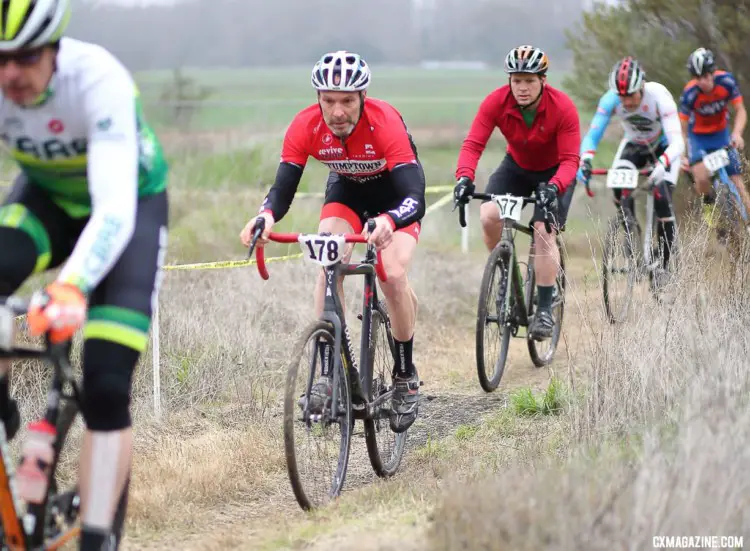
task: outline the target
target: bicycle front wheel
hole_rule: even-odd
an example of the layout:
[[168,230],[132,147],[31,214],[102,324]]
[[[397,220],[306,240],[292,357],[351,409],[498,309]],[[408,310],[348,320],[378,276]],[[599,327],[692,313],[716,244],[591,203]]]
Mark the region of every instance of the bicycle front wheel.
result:
[[305,329],[295,348],[287,373],[284,408],[284,443],[288,474],[296,500],[304,510],[320,507],[339,495],[344,484],[349,456],[352,425],[352,407],[348,373],[343,360],[336,362],[331,360],[332,368],[337,370],[338,387],[334,393],[337,397],[337,414],[333,415],[332,396],[328,397],[321,411],[311,413],[305,397],[309,395],[321,364],[318,343],[325,343],[333,347],[334,343],[333,327],[329,322],[314,321]]
[[501,254],[508,242],[501,241],[490,254],[485,267],[481,283],[478,307],[476,330],[476,354],[477,372],[480,384],[483,390],[488,393],[496,390],[503,375],[512,333],[512,316],[515,302],[511,290],[511,275],[508,264],[513,252],[504,260]]
[[[640,228],[632,217],[628,217],[629,222],[625,224],[620,216],[616,216],[610,219],[603,248],[602,267],[602,284],[603,298],[606,314],[611,323],[623,322],[628,314],[634,289],[638,276],[640,253],[641,233]],[[626,225],[629,231],[625,230]]]
[[391,332],[385,303],[381,301],[377,308],[372,311],[372,321],[369,360],[371,364],[370,372],[372,376],[370,395],[368,399],[370,403],[382,400],[374,409],[373,418],[364,420],[365,435],[368,453],[373,470],[379,477],[386,478],[391,476],[396,472],[404,454],[407,432],[395,433],[390,428],[389,414],[391,408],[390,397],[392,392],[391,371],[393,365],[395,345]]

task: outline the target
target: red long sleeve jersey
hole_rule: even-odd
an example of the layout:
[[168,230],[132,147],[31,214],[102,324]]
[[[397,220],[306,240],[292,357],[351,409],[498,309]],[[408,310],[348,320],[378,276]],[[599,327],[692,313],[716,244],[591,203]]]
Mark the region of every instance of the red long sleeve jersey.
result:
[[561,91],[546,84],[531,127],[526,124],[519,106],[512,94],[508,84],[490,93],[481,104],[467,136],[462,145],[457,164],[456,178],[467,176],[473,180],[478,162],[494,129],[499,128],[507,142],[507,152],[521,168],[532,171],[547,170],[559,164],[558,170],[550,180],[562,193],[573,181],[579,165],[580,127],[578,113],[572,99]]

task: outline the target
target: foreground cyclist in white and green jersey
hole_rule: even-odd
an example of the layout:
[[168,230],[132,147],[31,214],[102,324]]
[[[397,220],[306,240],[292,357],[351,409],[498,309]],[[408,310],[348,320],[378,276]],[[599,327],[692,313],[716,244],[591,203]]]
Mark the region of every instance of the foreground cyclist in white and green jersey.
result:
[[[32,336],[48,332],[53,341],[64,342],[83,326],[83,415],[87,427],[82,446],[79,474],[82,505],[81,550],[114,549],[119,538],[110,533],[116,504],[127,496],[132,447],[130,392],[134,367],[145,348],[167,239],[166,165],[158,141],[143,120],[135,84],[127,70],[108,51],[96,45],[62,37],[70,16],[70,0],[0,0],[0,134],[21,170],[0,210],[0,295],[12,295],[31,274],[62,266],[55,281],[34,294],[27,321]],[[10,437],[17,431],[20,423],[16,402],[9,398],[8,365],[0,365],[0,416]]]

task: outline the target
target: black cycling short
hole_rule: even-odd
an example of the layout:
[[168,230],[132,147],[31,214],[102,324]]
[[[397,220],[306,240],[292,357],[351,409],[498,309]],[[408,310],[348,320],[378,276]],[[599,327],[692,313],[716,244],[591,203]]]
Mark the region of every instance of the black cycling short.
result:
[[[60,266],[71,254],[89,218],[73,219],[50,199],[46,192],[32,183],[21,173],[16,179],[12,189],[0,208],[0,270],[1,292],[12,293],[32,274]],[[135,229],[130,242],[108,274],[91,293],[89,299],[89,321],[99,318],[97,311],[103,310],[101,319],[125,326],[141,334],[138,339],[122,337],[131,348],[145,349],[152,310],[152,302],[164,249],[166,248],[168,207],[167,194],[163,192],[139,199]],[[10,275],[12,265],[29,266],[33,261],[33,266],[23,274]],[[29,237],[33,246],[24,248],[18,245],[28,245]],[[24,258],[11,258],[15,254]]]
[[[167,241],[168,204],[165,191],[157,194],[140,198],[138,202],[136,224],[132,238],[111,270],[89,295],[87,320],[83,329],[84,347],[83,378],[84,396],[83,413],[88,427],[93,430],[122,430],[131,424],[128,409],[132,374],[139,356],[147,347],[152,312],[154,308]],[[0,209],[0,295],[9,295],[15,292],[30,275],[59,266],[70,256],[88,220],[72,218],[50,199],[46,192],[28,181],[22,173],[16,180],[13,188]]]
[[[532,171],[524,169],[517,164],[510,154],[506,154],[503,160],[496,170],[492,173],[486,186],[485,193],[492,194],[511,194],[516,196],[529,197],[534,193],[540,183],[546,183],[555,175],[558,169],[558,165],[543,171]],[[574,190],[575,180],[558,199],[558,213],[557,218],[559,226],[564,229]],[[542,209],[535,204],[531,223],[544,221],[544,215]]]
[[[355,233],[361,232],[366,220],[400,206],[404,198],[394,187],[387,171],[367,182],[356,182],[341,176],[335,172],[331,172],[327,182],[324,203],[320,219],[336,217],[346,220],[351,226]],[[395,231],[408,233],[417,240],[421,226],[421,220]],[[425,177],[422,165],[418,163],[420,173],[424,183]]]

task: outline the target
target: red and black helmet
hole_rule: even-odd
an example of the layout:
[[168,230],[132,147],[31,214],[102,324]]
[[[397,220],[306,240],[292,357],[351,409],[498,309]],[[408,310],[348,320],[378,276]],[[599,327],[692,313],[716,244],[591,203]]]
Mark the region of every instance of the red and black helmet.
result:
[[641,90],[643,86],[645,78],[645,74],[638,61],[629,56],[617,62],[613,67],[609,76],[609,87],[619,95],[629,95]]

